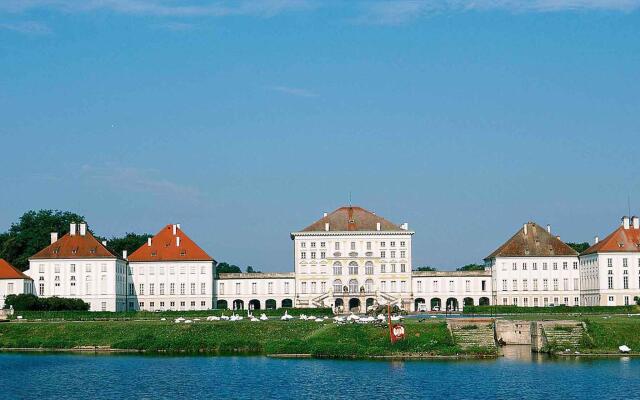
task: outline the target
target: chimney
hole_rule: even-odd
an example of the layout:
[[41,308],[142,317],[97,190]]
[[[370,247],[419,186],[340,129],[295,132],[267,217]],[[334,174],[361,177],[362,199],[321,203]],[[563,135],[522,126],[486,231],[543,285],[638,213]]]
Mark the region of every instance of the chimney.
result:
[[181,229],[181,224],[179,223],[177,224],[176,225],[176,226],[178,230]]
[[526,222],[523,226],[523,229],[524,235],[527,235],[528,231],[528,225]]
[[152,239],[150,236],[147,241],[147,245],[150,247],[152,243]]
[[50,235],[51,240],[51,244],[55,243],[56,241],[57,243],[58,237],[58,233],[56,232],[52,232]]
[[406,223],[402,223],[401,225],[401,229],[404,230],[408,230],[408,223],[404,222]]
[[104,240],[100,243],[102,243],[102,245],[106,247],[107,246],[107,242],[108,241]]
[[594,244],[598,244],[599,242],[599,236],[595,236],[594,240]]
[[547,231],[550,235],[551,233],[551,228],[550,224],[547,224]]
[[127,259],[128,255],[128,254],[127,250],[123,250],[122,253],[122,257],[125,261]]
[[80,234],[81,236],[85,236],[86,234],[86,223],[80,223],[79,226]]
[[640,229],[640,219],[636,216],[634,216],[631,218],[633,229]]
[[173,224],[172,226],[172,230],[174,237],[176,234],[177,228],[176,224]]
[[76,223],[72,222],[70,225],[70,235],[72,236],[76,235]]
[[376,224],[376,230],[379,231],[381,230],[381,224],[382,223],[378,222]]
[[559,235],[555,237],[558,238],[556,239],[561,240],[561,237]]
[[324,212],[323,215],[323,217],[327,217],[328,213],[327,215],[327,212]]
[[180,245],[180,238],[178,235],[176,238],[176,246],[179,247]]
[[623,226],[625,230],[629,229],[630,225],[630,221],[628,216],[624,216],[623,218],[622,216],[622,226]]
[[329,223],[325,223],[325,231],[329,231],[330,225]]

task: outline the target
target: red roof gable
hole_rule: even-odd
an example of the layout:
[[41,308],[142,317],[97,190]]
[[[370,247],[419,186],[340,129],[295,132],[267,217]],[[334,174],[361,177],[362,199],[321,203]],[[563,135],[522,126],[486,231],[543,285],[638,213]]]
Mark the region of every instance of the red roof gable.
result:
[[634,229],[632,225],[626,230],[624,226],[620,226],[608,236],[581,253],[582,255],[607,252],[640,252],[640,229]]
[[565,243],[555,236],[551,234],[544,228],[533,222],[528,222],[526,235],[524,226],[517,231],[511,238],[492,253],[484,259],[487,260],[498,257],[526,257],[571,256],[578,256],[577,252]]
[[74,259],[99,258],[118,258],[100,242],[87,230],[84,235],[77,233],[73,235],[68,233],[58,240],[43,249],[29,258],[31,259]]
[[[129,262],[147,262],[170,261],[215,261],[210,256],[186,235],[180,228],[176,226],[174,235],[174,225],[170,224],[161,229],[151,240],[151,246],[144,244],[128,257]],[[180,243],[178,246],[177,239],[179,238]]]
[[0,279],[26,279],[33,280],[29,277],[16,268],[5,260],[0,258]]
[[325,224],[329,222],[329,231],[377,231],[377,223],[380,223],[380,231],[404,231],[400,226],[388,221],[372,212],[360,207],[352,206],[341,207],[315,222],[302,230],[302,232],[306,232],[325,231]]

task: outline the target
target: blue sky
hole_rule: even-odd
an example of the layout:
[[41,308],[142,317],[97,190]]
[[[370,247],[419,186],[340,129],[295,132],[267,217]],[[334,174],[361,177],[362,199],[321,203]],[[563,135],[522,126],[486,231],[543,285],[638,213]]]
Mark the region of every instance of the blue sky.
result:
[[215,258],[270,271],[292,270],[290,231],[300,229],[348,201],[349,191],[355,203],[414,230],[414,266],[431,265],[446,269],[481,260],[529,220],[549,225],[566,241],[591,241],[595,234],[603,236],[616,227],[630,196],[632,213],[640,213],[638,140],[640,136],[640,0],[532,0],[351,2],[325,1],[58,0],[1,0],[0,5],[0,138],[2,143],[0,228],[4,230],[26,210],[45,208],[72,210],[85,215],[94,232],[111,236],[130,231],[155,233],[166,223],[180,222],[186,232]]

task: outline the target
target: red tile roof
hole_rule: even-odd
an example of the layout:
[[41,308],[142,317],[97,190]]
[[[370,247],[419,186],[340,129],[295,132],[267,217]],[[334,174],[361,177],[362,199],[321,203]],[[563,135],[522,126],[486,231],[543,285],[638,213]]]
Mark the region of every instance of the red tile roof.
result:
[[[169,224],[159,231],[151,240],[151,246],[144,244],[128,257],[129,262],[147,262],[170,261],[215,261],[210,256],[186,235],[181,229],[176,227],[176,235],[173,234],[173,225]],[[176,237],[180,237],[180,246],[177,245]]]
[[99,258],[119,258],[115,255],[103,245],[87,230],[85,235],[76,234],[72,235],[69,232],[57,241],[44,248],[34,255],[29,259],[76,259]]
[[581,253],[583,255],[596,253],[617,252],[640,252],[640,229],[634,229],[632,225],[626,230],[624,226],[620,226],[608,236]]
[[527,234],[524,233],[524,226],[517,231],[510,239],[484,259],[487,260],[497,257],[527,257],[570,256],[577,256],[578,254],[575,250],[550,233],[544,228],[533,222],[527,222]]
[[381,223],[380,231],[404,231],[400,226],[388,221],[372,212],[360,207],[354,206],[345,206],[337,209],[302,230],[302,232],[306,232],[325,231],[325,224],[329,222],[329,231],[377,231],[377,223]]
[[0,279],[26,279],[33,280],[5,260],[0,258]]

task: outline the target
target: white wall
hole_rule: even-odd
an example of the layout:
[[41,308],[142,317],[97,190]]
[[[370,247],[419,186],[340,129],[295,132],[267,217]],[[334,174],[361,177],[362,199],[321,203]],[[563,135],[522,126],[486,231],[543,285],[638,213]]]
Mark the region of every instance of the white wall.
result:
[[592,254],[581,257],[581,280],[584,286],[581,292],[581,296],[586,305],[617,306],[634,304],[634,297],[640,295],[640,252],[622,252],[618,253],[602,253]]
[[6,296],[13,294],[17,295],[25,293],[33,293],[33,282],[28,279],[0,279],[0,308],[4,308]]
[[231,273],[229,274],[221,274],[221,278],[216,280],[216,302],[222,301],[226,301],[229,309],[239,308],[244,309],[249,309],[250,302],[253,301],[252,306],[257,301],[260,309],[265,309],[267,300],[275,300],[276,304],[276,308],[282,308],[284,300],[289,300],[295,308],[296,288],[294,274],[290,273]]

